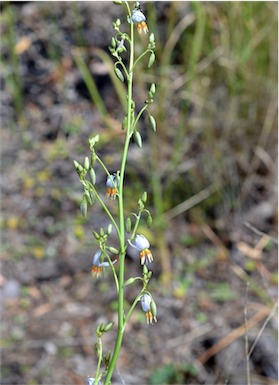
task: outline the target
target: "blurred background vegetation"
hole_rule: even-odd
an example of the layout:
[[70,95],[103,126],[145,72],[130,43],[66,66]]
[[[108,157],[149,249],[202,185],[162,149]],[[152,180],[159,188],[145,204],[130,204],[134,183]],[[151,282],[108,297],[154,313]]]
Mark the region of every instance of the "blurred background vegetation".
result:
[[[269,308],[276,299],[277,271],[277,121],[278,21],[277,2],[142,2],[142,8],[147,17],[149,30],[156,36],[156,63],[149,71],[143,62],[136,71],[134,98],[140,110],[151,82],[156,84],[155,101],[151,108],[157,122],[157,134],[149,128],[147,116],[140,124],[144,143],[142,151],[132,143],[126,178],[126,206],[129,213],[136,205],[135,199],[147,190],[154,223],[151,230],[142,227],[140,231],[150,238],[156,260],[154,284],[158,297],[177,300],[179,309],[187,307],[187,315],[197,325],[204,325],[221,306],[240,306],[249,280],[253,301]],[[118,81],[113,72],[113,61],[108,50],[113,31],[111,24],[118,16],[126,29],[123,9],[110,2],[2,2],[1,7],[1,165],[2,211],[1,220],[3,265],[1,282],[6,310],[4,320],[4,344],[7,349],[3,384],[15,383],[24,377],[27,384],[55,382],[46,367],[34,369],[32,358],[27,362],[13,355],[15,347],[29,339],[51,339],[55,332],[45,336],[27,327],[34,317],[51,317],[56,284],[62,290],[74,285],[66,301],[78,302],[85,301],[83,294],[92,295],[91,290],[78,287],[83,279],[90,281],[91,254],[97,245],[90,233],[107,223],[100,209],[94,206],[87,221],[78,212],[82,191],[72,163],[73,159],[80,161],[88,154],[87,141],[90,135],[101,134],[100,153],[113,172],[119,168],[124,137],[121,128],[125,103],[125,86]],[[201,369],[197,371],[191,360],[198,355],[189,348],[186,363],[176,365],[163,359],[165,366],[153,360],[142,378],[152,384],[189,383],[191,378],[202,384]],[[71,348],[63,346],[55,353],[64,363],[75,354]],[[78,365],[69,382],[82,383],[79,376],[86,369]],[[139,53],[148,40],[137,37],[136,49]],[[98,182],[103,191],[106,178],[99,169]],[[104,281],[101,285],[104,297],[109,291]],[[62,368],[58,383],[66,384]],[[186,316],[180,310],[175,317],[184,320]],[[181,322],[187,333],[192,326]],[[70,334],[76,336],[78,327],[72,328]],[[169,321],[173,315],[166,310],[165,316]],[[221,380],[214,374],[211,380],[215,383]],[[228,327],[226,315],[222,323]]]

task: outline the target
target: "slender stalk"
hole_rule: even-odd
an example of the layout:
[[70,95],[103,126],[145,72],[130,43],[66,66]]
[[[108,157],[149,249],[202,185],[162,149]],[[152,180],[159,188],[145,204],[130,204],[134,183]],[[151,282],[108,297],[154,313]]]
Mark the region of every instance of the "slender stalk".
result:
[[[120,235],[119,239],[120,243],[119,265],[119,271],[118,280],[119,284],[118,299],[118,330],[114,350],[104,385],[109,385],[119,354],[122,342],[124,329],[124,288],[125,256],[125,229],[124,206],[124,196],[123,192],[125,169],[131,135],[132,115],[132,95],[133,75],[134,53],[134,32],[133,25],[131,22],[130,27],[130,35],[131,39],[130,50],[129,71],[127,79],[128,87],[127,110],[127,128],[125,142],[122,159],[120,172],[119,195],[118,199],[119,205],[119,225]],[[131,12],[128,3],[126,2],[127,9],[130,17],[131,17]]]
[[99,373],[101,365],[102,359],[102,343],[101,338],[99,338],[98,345],[99,354],[98,355],[99,357],[96,371],[96,375],[94,383],[94,385],[98,385],[98,381]]

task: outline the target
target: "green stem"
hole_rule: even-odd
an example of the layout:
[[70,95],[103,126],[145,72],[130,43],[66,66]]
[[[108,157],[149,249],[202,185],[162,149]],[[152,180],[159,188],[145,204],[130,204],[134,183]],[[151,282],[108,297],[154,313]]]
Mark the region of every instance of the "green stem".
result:
[[125,321],[124,328],[125,328],[134,309],[141,297],[145,289],[145,287],[143,287],[139,294],[138,294],[130,308],[129,312],[127,314]]
[[111,214],[109,210],[103,201],[98,194],[94,186],[88,181],[87,182],[91,188],[94,192],[95,197],[102,207],[108,216],[111,221],[113,225],[114,226],[119,238],[120,238],[120,231],[118,226],[116,222]]
[[148,49],[142,53],[137,59],[134,63],[133,68],[134,69],[136,65],[148,52],[152,52],[152,49]]
[[102,342],[100,338],[99,339],[98,344],[99,342],[98,351],[98,362],[97,366],[95,379],[94,384],[94,385],[98,385],[100,366],[101,368],[102,356]]
[[134,123],[133,124],[132,131],[133,133],[135,126],[136,128],[136,125],[144,111],[147,109],[148,109],[148,104],[146,104],[140,111],[138,114],[136,119]]
[[[109,385],[119,354],[122,342],[124,329],[124,284],[125,262],[125,229],[124,206],[124,201],[123,190],[125,170],[127,159],[129,145],[131,136],[130,136],[132,121],[132,95],[133,75],[134,53],[134,33],[133,22],[130,25],[130,34],[131,38],[130,53],[129,70],[127,79],[128,87],[127,110],[127,127],[126,136],[123,153],[120,172],[119,195],[118,199],[119,207],[119,228],[120,232],[119,239],[120,243],[119,264],[119,271],[118,280],[119,284],[118,299],[118,331],[113,354],[111,360],[105,380],[104,385]],[[127,1],[125,3],[128,11],[129,17],[131,17],[131,12]]]
[[110,265],[111,270],[113,274],[114,278],[117,291],[118,293],[119,291],[119,285],[117,275],[112,261],[111,260],[111,259],[107,253],[106,252],[107,259]]

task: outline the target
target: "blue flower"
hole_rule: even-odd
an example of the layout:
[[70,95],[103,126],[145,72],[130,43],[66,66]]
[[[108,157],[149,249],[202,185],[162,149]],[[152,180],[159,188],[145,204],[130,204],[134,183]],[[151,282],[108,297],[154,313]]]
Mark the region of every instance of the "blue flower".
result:
[[150,244],[149,242],[144,235],[136,235],[134,239],[133,243],[129,240],[128,239],[128,243],[134,248],[140,252],[139,254],[142,266],[144,264],[152,263],[151,262],[153,261],[153,257],[151,251],[149,250]]
[[149,294],[144,294],[141,298],[140,300],[142,309],[145,312],[147,324],[152,324],[154,319],[155,322],[157,322],[156,314],[157,314],[156,304],[155,303]]
[[100,259],[102,255],[102,251],[100,250],[96,252],[93,258],[92,264],[93,264],[91,272],[93,276],[99,278],[100,275],[103,275],[103,267],[108,266],[109,266],[109,262],[101,262]]
[[115,174],[116,173],[112,174],[107,177],[106,186],[107,186],[106,195],[107,199],[116,199],[117,193],[117,189],[119,188],[120,178]]
[[146,22],[146,18],[144,14],[138,9],[134,9],[133,11],[132,18],[133,23],[137,24],[136,25],[137,30],[139,34],[145,33],[145,35],[148,31],[148,28]]
[[[86,385],[94,385],[95,380],[96,379],[88,376],[87,375],[86,381]],[[98,385],[102,385],[100,381],[98,381]]]

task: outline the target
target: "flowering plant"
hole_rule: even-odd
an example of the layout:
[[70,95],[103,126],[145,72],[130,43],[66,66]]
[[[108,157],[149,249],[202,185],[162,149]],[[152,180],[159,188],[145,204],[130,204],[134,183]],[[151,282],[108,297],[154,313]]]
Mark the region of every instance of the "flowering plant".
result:
[[[144,213],[146,217],[147,225],[151,225],[152,219],[150,212],[145,207],[148,193],[144,192],[137,202],[137,212],[132,212],[126,218],[124,212],[124,179],[129,147],[132,137],[140,148],[142,147],[142,138],[138,128],[138,123],[143,113],[147,113],[151,128],[156,132],[156,122],[150,111],[149,107],[153,100],[156,88],[155,84],[151,84],[143,106],[137,114],[133,97],[133,75],[137,65],[145,56],[149,54],[148,67],[149,69],[155,61],[155,38],[153,33],[149,34],[147,46],[141,54],[136,57],[134,26],[140,35],[149,33],[145,16],[141,10],[138,2],[135,3],[132,12],[128,1],[116,0],[115,4],[124,5],[127,12],[127,20],[130,26],[129,34],[121,31],[121,22],[118,18],[113,24],[115,34],[111,41],[110,52],[115,59],[114,70],[118,79],[126,85],[127,95],[127,106],[122,126],[125,131],[125,140],[120,167],[116,173],[111,173],[99,156],[95,147],[99,141],[99,134],[89,139],[90,157],[85,157],[83,165],[75,160],[74,165],[84,189],[83,197],[81,201],[80,208],[82,215],[86,217],[88,207],[98,201],[111,222],[105,231],[103,227],[92,233],[99,244],[99,248],[93,256],[92,267],[92,276],[98,278],[103,276],[104,268],[110,269],[113,275],[118,296],[118,318],[117,335],[113,352],[103,353],[102,338],[103,334],[110,331],[114,326],[113,322],[98,325],[96,329],[98,340],[96,347],[98,358],[95,374],[86,378],[86,385],[100,385],[104,380],[104,385],[110,384],[122,343],[124,331],[134,309],[139,301],[146,316],[147,323],[157,322],[156,305],[152,296],[147,287],[152,274],[147,265],[153,261],[153,255],[149,249],[150,243],[144,236],[136,233]],[[118,213],[116,218],[111,212],[106,202],[97,191],[96,175],[94,168],[96,161],[100,164],[106,175],[106,198],[118,202]],[[142,268],[142,276],[125,279],[125,260],[127,249],[129,245],[139,252],[139,264]],[[143,284],[129,309],[124,308],[124,288],[139,281]],[[118,239],[117,248],[109,244],[113,227],[116,232]],[[128,56],[126,66],[123,59],[124,55]]]

